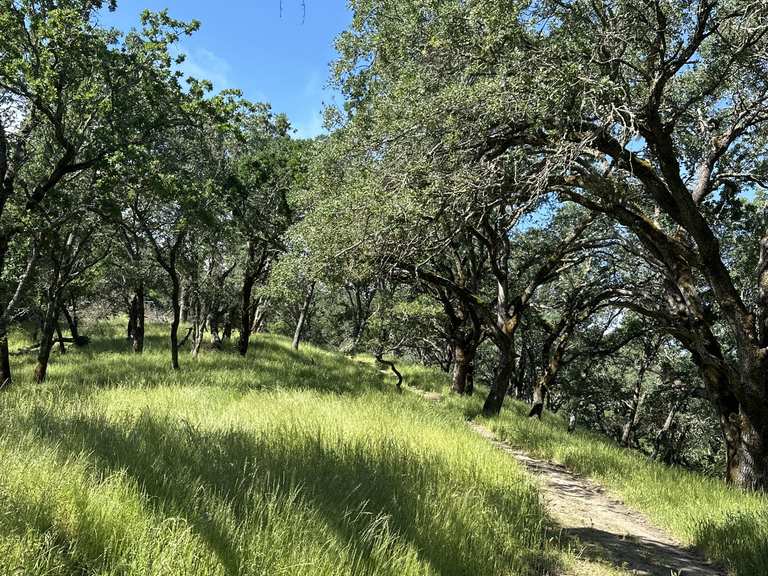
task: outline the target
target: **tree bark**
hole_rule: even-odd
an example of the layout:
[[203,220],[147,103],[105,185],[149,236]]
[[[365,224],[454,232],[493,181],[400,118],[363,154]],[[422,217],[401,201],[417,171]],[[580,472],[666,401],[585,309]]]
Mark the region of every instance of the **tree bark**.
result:
[[292,347],[294,350],[298,350],[301,340],[304,328],[312,301],[315,287],[315,282],[311,282],[309,286],[302,306],[292,342]]

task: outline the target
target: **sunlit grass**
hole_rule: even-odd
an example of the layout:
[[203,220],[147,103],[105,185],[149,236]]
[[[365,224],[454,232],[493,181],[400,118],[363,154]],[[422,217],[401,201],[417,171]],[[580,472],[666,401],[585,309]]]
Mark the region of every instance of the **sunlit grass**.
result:
[[740,576],[765,576],[768,572],[768,497],[729,488],[718,479],[651,461],[642,455],[625,449],[597,434],[584,431],[568,434],[565,419],[547,412],[542,420],[526,418],[530,407],[507,397],[501,417],[489,419],[481,418],[482,393],[468,400],[450,394],[446,375],[433,370],[431,379],[419,367],[417,381],[428,379],[427,390],[441,390],[445,396],[440,406],[446,411],[477,419],[503,440],[536,456],[561,463],[577,473],[596,479],[632,507],[645,513],[661,526],[685,543],[697,547],[711,559],[718,561]]
[[229,351],[204,353],[197,361],[184,354],[180,373],[169,371],[164,334],[152,329],[144,356],[132,356],[117,327],[107,324],[89,334],[96,337],[89,347],[54,358],[45,385],[30,383],[31,357],[14,357],[17,379],[12,389],[0,395],[0,574],[305,575],[346,574],[547,574],[561,555],[547,539],[545,515],[534,487],[520,469],[461,425],[461,419],[411,395],[397,394],[391,382],[370,367],[306,345],[298,354],[281,337],[260,337],[246,360]]

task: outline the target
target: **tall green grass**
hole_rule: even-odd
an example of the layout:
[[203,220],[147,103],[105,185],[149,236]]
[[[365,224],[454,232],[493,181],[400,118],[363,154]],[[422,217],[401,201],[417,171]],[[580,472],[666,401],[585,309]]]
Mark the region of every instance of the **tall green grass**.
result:
[[536,491],[523,472],[461,425],[460,419],[410,395],[398,395],[376,370],[308,346],[296,354],[282,338],[261,336],[245,360],[228,350],[206,353],[197,360],[184,357],[180,373],[169,371],[164,335],[153,329],[144,356],[132,356],[113,325],[104,325],[90,346],[54,359],[44,386],[30,382],[31,358],[15,357],[18,378],[12,389],[0,394],[0,574],[248,575],[253,574],[319,575],[344,574],[376,575],[547,574],[556,568],[560,553],[548,539],[545,514]]
[[435,372],[430,376],[423,368],[415,367],[413,374],[406,368],[406,381],[414,382],[429,390],[441,390],[446,397],[441,406],[445,411],[476,419],[494,431],[500,439],[537,457],[556,461],[578,473],[596,480],[608,488],[630,506],[645,513],[658,524],[685,543],[701,550],[707,557],[720,563],[739,576],[768,576],[768,496],[731,489],[720,480],[677,467],[669,467],[649,460],[639,453],[625,449],[605,437],[586,431],[568,434],[566,422],[560,417],[547,412],[541,421],[527,418],[529,406],[510,398],[506,399],[501,416],[487,420],[480,416],[482,399],[480,394],[470,399],[462,399],[450,394],[445,375]]

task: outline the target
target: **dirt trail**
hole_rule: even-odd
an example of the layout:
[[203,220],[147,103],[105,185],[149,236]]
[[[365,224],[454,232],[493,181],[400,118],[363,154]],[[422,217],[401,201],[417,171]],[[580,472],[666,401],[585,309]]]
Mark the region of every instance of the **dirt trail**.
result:
[[565,536],[576,538],[586,549],[587,555],[601,557],[618,567],[638,575],[661,576],[722,576],[726,573],[716,568],[653,525],[642,515],[629,509],[622,503],[608,496],[601,487],[571,472],[564,467],[551,462],[535,459],[497,439],[491,430],[471,421],[470,427],[498,448],[513,457],[537,477],[549,512],[561,528]]

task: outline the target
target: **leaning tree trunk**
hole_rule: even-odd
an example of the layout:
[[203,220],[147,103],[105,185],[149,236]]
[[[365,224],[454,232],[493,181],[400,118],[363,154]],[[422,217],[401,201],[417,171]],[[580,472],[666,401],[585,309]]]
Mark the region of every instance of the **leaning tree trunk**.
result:
[[309,311],[314,293],[315,283],[313,282],[310,284],[302,306],[292,342],[292,347],[294,350],[298,350]]
[[132,335],[132,349],[135,354],[142,354],[144,347],[145,325],[145,291],[143,282],[140,282],[135,289],[134,300],[134,323]]

